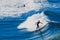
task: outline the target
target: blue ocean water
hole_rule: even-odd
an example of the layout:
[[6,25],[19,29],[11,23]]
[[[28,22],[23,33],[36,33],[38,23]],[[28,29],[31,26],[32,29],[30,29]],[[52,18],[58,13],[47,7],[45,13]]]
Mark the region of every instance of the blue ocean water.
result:
[[[51,20],[51,21],[55,21],[54,22],[50,22],[42,29],[40,29],[44,31],[42,31],[43,39],[42,39],[40,31],[39,29],[37,32],[29,32],[24,29],[19,29],[21,30],[17,29],[17,26],[23,22],[30,16],[34,14],[39,13],[43,10],[46,9],[45,7],[44,9],[40,10],[37,12],[33,10],[29,12],[27,13],[29,14],[22,14],[22,16],[15,18],[9,17],[5,17],[5,18],[0,20],[0,40],[46,40],[46,38],[47,38],[56,34],[59,34],[60,32],[60,8],[49,8],[45,11],[44,12],[45,15],[49,17],[47,18]],[[49,2],[55,3],[60,2],[60,0],[55,0],[57,1],[53,0],[49,0]],[[20,19],[24,19],[25,20],[20,20]],[[43,30],[44,28],[45,30]],[[23,31],[22,32],[22,30],[23,30]]]
[[[20,31],[25,29],[18,30],[17,27],[21,22],[26,21],[24,20],[19,20],[19,18],[13,18],[8,17],[8,18],[3,19],[5,20],[0,20],[0,40],[40,40],[41,38],[39,30],[38,32],[34,32],[22,31]],[[60,14],[58,13],[51,12],[47,11],[45,11],[45,13],[49,18],[50,19],[58,22],[54,23],[50,23],[45,26],[46,30],[44,30],[42,34],[43,34],[44,38],[48,37],[49,36],[53,35],[57,33],[60,33],[60,21],[59,17],[60,19]],[[9,20],[7,19],[9,18]],[[56,17],[56,15],[57,15],[57,16]],[[24,17],[24,16],[23,15],[23,17]],[[43,27],[43,29],[44,29],[44,28]]]

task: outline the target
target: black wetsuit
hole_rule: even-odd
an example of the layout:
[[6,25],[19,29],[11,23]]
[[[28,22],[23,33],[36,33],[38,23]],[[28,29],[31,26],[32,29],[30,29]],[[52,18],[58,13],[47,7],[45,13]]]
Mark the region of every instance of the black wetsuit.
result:
[[37,23],[37,28],[39,28],[39,23],[41,23],[39,20]]
[[[42,40],[44,40],[41,30],[40,29],[40,33]],[[43,24],[39,21],[37,23],[37,29],[39,28],[39,23]],[[38,31],[39,30],[37,30],[37,31]]]

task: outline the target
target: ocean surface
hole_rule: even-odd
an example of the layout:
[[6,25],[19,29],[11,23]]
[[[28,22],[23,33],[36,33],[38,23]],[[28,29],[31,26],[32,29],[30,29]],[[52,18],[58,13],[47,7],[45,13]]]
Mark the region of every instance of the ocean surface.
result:
[[[40,32],[40,30],[36,32],[30,32],[24,30],[26,29],[22,29],[18,30],[17,27],[20,23],[24,22],[26,20],[19,20],[19,18],[13,18],[7,17],[9,18],[6,18],[2,20],[0,20],[0,40],[42,40]],[[60,16],[60,13],[56,13],[47,11],[45,13],[49,18],[50,19],[55,21],[57,22],[50,22],[42,29],[40,29],[44,31],[42,33],[43,35],[44,40],[45,39],[49,37],[58,33],[59,35],[60,31],[60,18],[59,20]],[[56,15],[55,16],[55,14],[56,14]],[[53,15],[53,16],[52,17],[52,15]],[[24,17],[24,16],[23,15],[23,17]],[[8,21],[8,19],[9,19],[9,20]],[[43,30],[44,29],[46,30]],[[22,30],[23,30],[23,31],[22,32]]]
[[[37,11],[37,12],[33,10],[29,12],[27,13],[29,14],[23,14],[19,17],[14,18],[10,17],[5,17],[4,19],[0,19],[0,40],[46,40],[50,37],[56,34],[60,34],[60,8],[45,8],[41,10]],[[26,31],[26,29],[25,28],[21,29],[17,29],[17,26],[23,22],[26,21],[26,20],[28,17],[33,15],[37,13],[41,13],[42,11],[43,10],[44,10],[44,14],[49,17],[47,18],[51,20],[51,21],[55,21],[54,22],[50,22],[46,25],[45,26],[45,27],[41,29],[42,31],[43,30],[41,33],[39,29],[38,31],[32,32]],[[56,3],[60,2],[60,0],[55,0],[57,1],[53,0],[49,0],[50,3]],[[44,9],[47,9],[46,12]],[[41,37],[41,35],[42,35],[42,36]]]

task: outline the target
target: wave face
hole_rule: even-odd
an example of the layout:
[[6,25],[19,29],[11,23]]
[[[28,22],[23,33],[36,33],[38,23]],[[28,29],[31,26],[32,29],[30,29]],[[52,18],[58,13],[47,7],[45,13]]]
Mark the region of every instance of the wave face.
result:
[[[16,7],[17,8],[15,4],[16,1],[14,1],[14,3],[12,2],[12,5],[9,2],[4,4],[8,4],[9,7],[7,7],[8,9],[6,10],[6,5],[3,4],[4,2],[1,2],[3,5],[1,6],[2,10],[0,11],[0,13],[2,13],[0,17],[0,40],[50,40],[50,39],[53,40],[54,37],[55,37],[55,35],[60,34],[60,5],[59,4],[60,4],[60,0],[53,0],[53,1],[52,0],[41,0],[41,2],[39,0],[38,1],[35,1],[37,4],[35,5],[35,3],[33,3],[33,1],[30,2],[30,0],[28,1],[26,0],[26,2],[29,2],[29,4],[27,4],[27,9],[25,7],[23,12],[23,8],[19,9],[19,6],[17,10],[14,9]],[[39,30],[36,30],[36,25],[35,24],[39,19],[43,24],[39,24],[40,28]],[[40,7],[41,6],[40,3],[42,4],[42,8]],[[4,7],[2,7],[2,6],[5,6],[5,9],[3,9]],[[14,12],[10,12],[11,10],[14,11]],[[32,4],[30,4],[32,2],[33,3],[33,7]],[[12,6],[13,6],[13,10],[12,10]],[[5,12],[1,12],[5,10]],[[5,0],[6,3],[8,0],[7,1]],[[9,10],[9,12],[6,11]],[[15,11],[18,11],[15,13]],[[9,4],[11,5],[9,6]],[[20,6],[21,8],[22,6]],[[10,9],[9,7],[11,7]],[[19,11],[21,11],[20,13]],[[7,13],[6,15],[5,13]],[[14,4],[14,7],[13,4]],[[24,2],[25,3],[25,1]],[[31,6],[29,7],[29,6]],[[38,6],[36,7],[36,6]],[[10,14],[10,13],[12,13]],[[5,17],[3,18],[3,17]],[[31,28],[33,28],[31,29]],[[1,0],[2,1],[2,0]],[[19,2],[19,1],[18,1]],[[42,3],[41,2],[42,2]],[[9,3],[9,4],[8,4]],[[18,3],[17,3],[18,4]],[[29,4],[30,4],[30,5]],[[37,5],[38,4],[38,5]],[[39,6],[40,5],[40,6]],[[49,6],[50,5],[50,6]],[[32,9],[31,9],[32,8]],[[28,11],[29,11],[29,12]],[[17,13],[18,13],[18,14]],[[5,14],[5,15],[4,14]],[[17,14],[17,15],[16,14]],[[59,40],[60,40],[60,39]]]
[[[59,34],[60,33],[60,21],[59,21],[60,19],[58,17],[60,17],[60,15],[58,15],[59,13],[51,12],[51,11],[45,11],[45,12],[43,12],[46,17],[45,18],[47,17],[47,19],[49,19],[47,24],[42,29],[37,31],[32,31],[30,32],[26,30],[26,28],[22,28],[22,29],[17,29],[17,26],[20,25],[21,23],[24,23],[26,21],[26,19],[25,20],[21,20],[19,18],[10,18],[10,17],[6,18],[4,20],[0,20],[0,31],[1,33],[0,33],[0,40],[40,40],[40,39],[43,40],[43,39],[48,39],[55,35],[55,34]],[[34,15],[35,18],[35,15],[38,15],[39,13],[38,14],[34,14],[32,16]],[[30,16],[29,14],[27,17],[29,18]],[[58,15],[57,17],[56,15]],[[23,15],[22,17],[24,17]],[[7,19],[9,19],[8,21]],[[40,31],[42,31],[40,32]],[[41,14],[41,13],[40,13]],[[29,16],[29,17],[28,17]],[[56,18],[57,18],[57,19]],[[13,23],[12,23],[13,22]],[[45,22],[44,22],[45,23]],[[33,27],[34,28],[34,27]],[[41,33],[42,32],[42,33]],[[41,36],[42,35],[42,36]]]

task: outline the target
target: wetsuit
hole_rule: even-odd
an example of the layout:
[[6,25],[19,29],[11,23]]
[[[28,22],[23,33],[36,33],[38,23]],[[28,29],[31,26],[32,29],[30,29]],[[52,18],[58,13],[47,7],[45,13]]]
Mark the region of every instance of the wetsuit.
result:
[[[41,30],[40,29],[40,33],[42,40],[44,40]],[[43,24],[39,21],[37,23],[37,29],[39,28],[39,23]],[[38,31],[39,30],[37,30],[37,31]]]
[[39,28],[39,23],[43,24],[39,21],[37,23],[37,28]]

